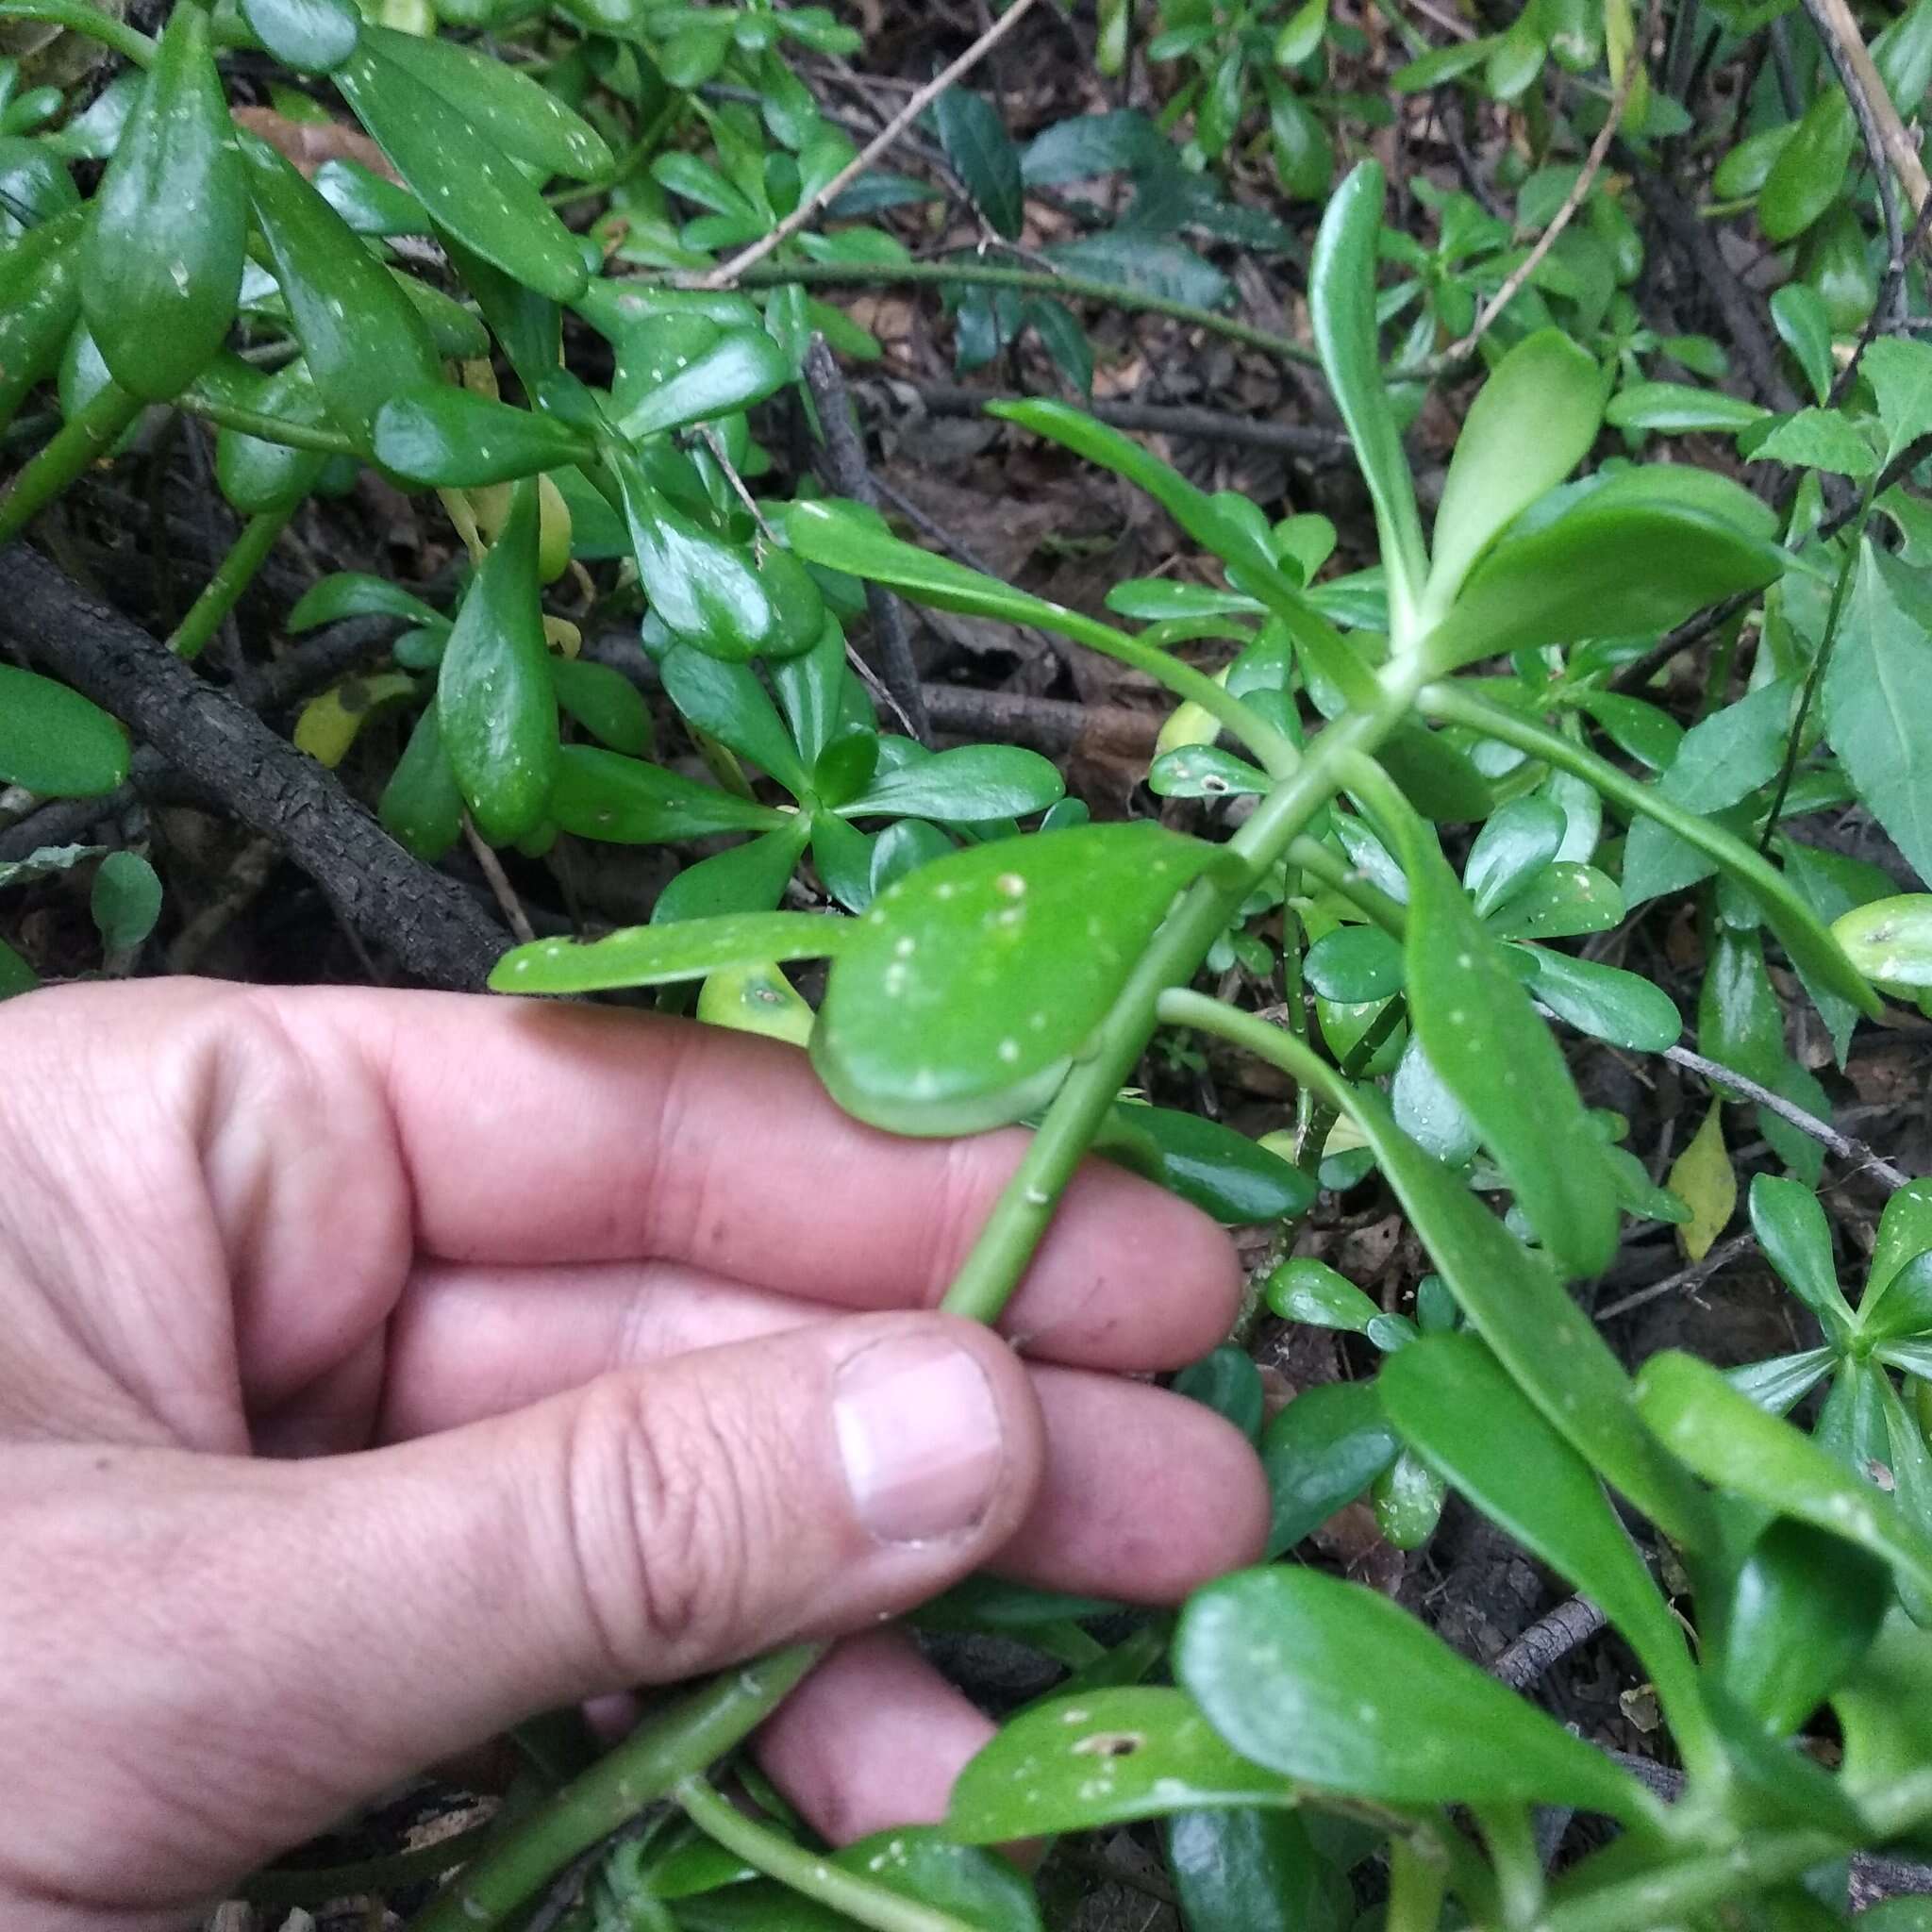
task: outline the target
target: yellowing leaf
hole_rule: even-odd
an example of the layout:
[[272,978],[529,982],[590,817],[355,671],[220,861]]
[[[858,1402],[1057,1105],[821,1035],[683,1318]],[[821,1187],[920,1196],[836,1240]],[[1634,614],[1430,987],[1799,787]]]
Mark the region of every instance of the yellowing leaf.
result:
[[695,1015],[703,1023],[786,1041],[801,1047],[808,1044],[816,1014],[791,984],[774,962],[733,966],[713,973],[702,982]]
[[[1156,741],[1156,757],[1179,749],[1215,744],[1222,730],[1221,722],[1194,700],[1186,700],[1172,712],[1162,725]],[[1227,671],[1224,669],[1215,675],[1215,681],[1224,687]]]
[[1738,1200],[1738,1183],[1724,1144],[1721,1102],[1714,1100],[1701,1127],[1669,1172],[1667,1186],[1691,1209],[1691,1219],[1678,1228],[1679,1240],[1689,1259],[1701,1261],[1732,1218]]
[[394,672],[371,678],[351,678],[321,694],[308,703],[299,716],[292,734],[295,746],[327,767],[336,767],[347,754],[367,717],[380,706],[413,694],[414,679]]

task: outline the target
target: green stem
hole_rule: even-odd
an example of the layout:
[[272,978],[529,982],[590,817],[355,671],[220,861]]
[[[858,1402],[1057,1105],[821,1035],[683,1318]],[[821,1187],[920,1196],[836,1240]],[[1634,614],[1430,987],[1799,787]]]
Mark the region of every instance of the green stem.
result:
[[1860,555],[1863,537],[1874,498],[1875,477],[1866,486],[1830,598],[1823,638],[1809,668],[1793,718],[1770,811],[1764,824],[1757,848],[1761,854],[1768,852],[1784,807],[1801,753],[1804,730],[1832,654],[1853,574]]
[[1510,1927],[1529,1927],[1541,1910],[1547,1887],[1535,1840],[1528,1806],[1519,1803],[1495,1803],[1472,1807],[1497,1876],[1503,1924]]
[[251,518],[198,597],[167,641],[170,650],[190,660],[200,655],[266,561],[274,544],[292,516],[295,505],[257,514]]
[[1447,1874],[1442,1864],[1407,1838],[1395,1837],[1390,1841],[1390,1889],[1384,1919],[1385,1932],[1434,1932],[1439,1924],[1446,1891]]
[[1655,786],[1642,783],[1537,721],[1479,699],[1455,682],[1428,684],[1420,693],[1419,704],[1425,715],[1513,745],[1557,768],[1587,779],[1605,798],[1628,812],[1647,815],[1733,875],[1757,896],[1778,938],[1792,951],[1793,936],[1816,931],[1811,967],[1826,967],[1829,988],[1874,1019],[1883,1010],[1877,997],[1838,949],[1808,906],[1762,854],[1715,824],[1664,798]]
[[785,1698],[824,1653],[822,1645],[796,1645],[722,1674],[640,1730],[542,1806],[458,1877],[413,1920],[410,1932],[483,1932],[502,1925],[569,1862],[738,1745]]
[[1374,884],[1327,846],[1308,837],[1298,837],[1289,845],[1287,856],[1290,862],[1356,906],[1369,920],[1400,940],[1407,936],[1407,908]]
[[68,489],[95,461],[110,449],[144,406],[110,382],[70,417],[53,439],[22,469],[0,503],[0,546],[13,541],[41,510]]
[[362,455],[354,442],[342,432],[319,425],[301,424],[190,391],[175,398],[178,408],[215,425],[274,444],[355,458]]
[[736,1808],[699,1775],[679,1782],[672,1797],[708,1837],[767,1875],[877,1932],[974,1932],[963,1920],[881,1885],[860,1874],[835,1866]]
[[311,1868],[265,1868],[248,1876],[238,1894],[254,1904],[289,1908],[311,1907],[358,1894],[377,1893],[429,1879],[463,1862],[490,1835],[493,1826],[485,1824],[419,1848],[368,1860]]
[[156,53],[156,42],[139,30],[80,0],[0,0],[0,19],[13,18],[45,22],[95,40],[142,68],[150,66]]
[[1391,670],[1372,708],[1343,715],[1315,739],[1298,766],[1264,799],[1226,849],[1236,864],[1216,866],[1193,884],[1155,937],[1056,1097],[944,1299],[945,1309],[991,1323],[998,1318],[1052,1218],[1056,1205],[1152,1035],[1161,996],[1190,979],[1258,876],[1280,857],[1340,787],[1340,773],[1349,754],[1373,750],[1407,714],[1421,674]]
[[1018,291],[1097,302],[1124,310],[1160,314],[1266,352],[1297,366],[1320,366],[1314,349],[1234,318],[1168,297],[1090,277],[963,261],[886,263],[781,263],[754,265],[734,278],[741,290],[794,285],[809,288],[911,285],[1003,288]]

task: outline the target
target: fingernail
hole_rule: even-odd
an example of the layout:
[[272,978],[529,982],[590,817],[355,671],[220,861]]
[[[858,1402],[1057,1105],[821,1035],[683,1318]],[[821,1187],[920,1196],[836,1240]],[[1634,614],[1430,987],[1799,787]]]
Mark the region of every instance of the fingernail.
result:
[[1000,1416],[990,1383],[974,1357],[948,1340],[925,1335],[877,1341],[842,1363],[835,1379],[834,1417],[839,1447],[857,1514],[869,1532],[882,1543],[918,1543],[958,1535],[981,1520],[991,1499],[1004,1458]]

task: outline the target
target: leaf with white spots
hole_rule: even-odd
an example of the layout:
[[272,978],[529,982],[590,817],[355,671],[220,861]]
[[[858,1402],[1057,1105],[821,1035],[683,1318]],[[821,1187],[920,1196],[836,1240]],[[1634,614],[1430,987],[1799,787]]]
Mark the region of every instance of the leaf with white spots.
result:
[[624,928],[589,943],[552,938],[509,950],[491,972],[489,984],[495,991],[538,994],[581,993],[703,979],[734,968],[771,968],[781,962],[836,954],[858,929],[854,922],[817,914],[773,912],[722,915],[658,925]]
[[1643,1420],[1672,1452],[1704,1479],[1786,1516],[1807,1523],[1877,1555],[1921,1591],[1932,1592],[1932,1540],[1904,1516],[1892,1499],[1849,1472],[1811,1438],[1760,1407],[1707,1364],[1674,1350],[1650,1357],[1637,1378],[1637,1402]]
[[1182,1690],[1131,1686],[1071,1695],[1037,1706],[1010,1720],[967,1766],[955,1785],[945,1828],[951,1837],[970,1842],[997,1843],[1043,1833],[1082,1830],[1193,1808],[1294,1804],[1293,1786],[1230,1751]]
[[1215,848],[1146,823],[1081,826],[970,848],[925,866],[886,889],[834,965],[811,1050],[832,1096],[858,1118],[892,1131],[933,1136],[980,1131],[1022,1119],[1047,1101],[1104,1016],[1179,890],[1215,859]]
[[1652,1819],[1656,1807],[1642,1788],[1604,1756],[1458,1656],[1412,1616],[1373,1590],[1313,1572],[1277,1567],[1237,1574],[1199,1591],[1183,1613],[1174,1647],[1175,1673],[1223,1737],[1242,1756],[1304,1783],[1364,1798],[1401,1805],[1523,1801],[1570,1805],[1634,1823]]

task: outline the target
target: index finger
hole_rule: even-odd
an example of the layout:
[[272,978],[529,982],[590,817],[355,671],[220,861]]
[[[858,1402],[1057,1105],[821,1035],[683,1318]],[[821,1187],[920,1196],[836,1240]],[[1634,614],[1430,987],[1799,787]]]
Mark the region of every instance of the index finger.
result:
[[[873,1307],[938,1300],[1027,1144],[1020,1129],[953,1141],[910,1141],[868,1128],[835,1106],[798,1049],[758,1037],[629,1010],[450,995],[315,991],[290,1001],[289,1018],[318,1022],[375,1050],[413,1193],[417,1247],[439,1259],[504,1264],[666,1259],[836,1306]],[[1060,1316],[1120,1291],[1121,1320],[1158,1330],[1170,1325],[1203,1353],[1224,1334],[1238,1302],[1241,1274],[1230,1241],[1209,1219],[1160,1189],[1098,1162],[1077,1176],[1029,1272],[1027,1300]]]

